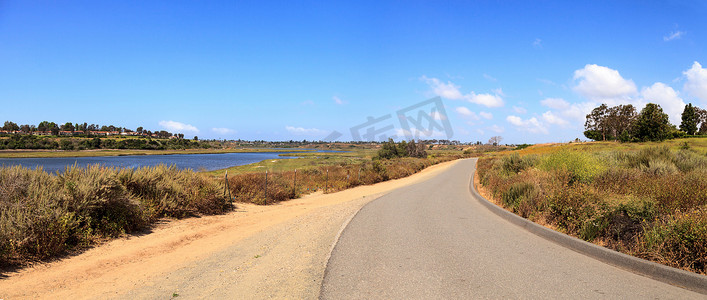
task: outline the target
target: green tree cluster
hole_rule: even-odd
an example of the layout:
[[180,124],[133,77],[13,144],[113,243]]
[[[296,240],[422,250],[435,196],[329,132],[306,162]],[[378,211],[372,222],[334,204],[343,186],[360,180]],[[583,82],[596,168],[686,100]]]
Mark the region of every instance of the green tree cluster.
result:
[[389,159],[403,157],[413,157],[424,158],[428,156],[425,150],[425,145],[422,143],[416,143],[414,139],[409,142],[403,140],[399,143],[397,143],[393,140],[389,138],[388,142],[383,143],[380,150],[378,151],[377,158],[382,159]]
[[689,135],[700,134],[707,134],[707,111],[690,104],[686,105],[682,115],[682,122],[679,130],[674,125],[670,124],[668,116],[658,104],[648,103],[638,114],[632,105],[620,105],[612,107],[603,104],[593,109],[591,113],[586,116],[585,129],[584,135],[590,139],[598,141],[605,141],[618,140],[622,142],[641,141],[657,141]]

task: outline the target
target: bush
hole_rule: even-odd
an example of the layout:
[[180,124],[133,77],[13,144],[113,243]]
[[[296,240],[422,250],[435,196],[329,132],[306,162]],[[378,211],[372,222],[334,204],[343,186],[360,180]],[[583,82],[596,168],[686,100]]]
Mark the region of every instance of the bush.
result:
[[511,185],[507,191],[503,192],[501,198],[505,206],[508,207],[516,213],[520,204],[523,200],[530,199],[535,196],[536,192],[535,187],[533,184],[525,182],[518,182]]
[[695,271],[702,274],[707,274],[707,206],[702,208],[688,213],[674,215],[666,218],[654,226],[646,229],[641,239],[635,252],[638,256],[653,260],[659,261],[674,267]]
[[588,241],[597,241],[603,245],[617,250],[700,273],[705,273],[707,227],[707,157],[690,149],[674,151],[665,146],[644,148],[634,152],[607,152],[593,155],[576,152],[562,151],[537,157],[536,163],[523,161],[528,158],[515,155],[479,159],[477,166],[481,184],[490,188],[494,197],[498,197],[509,210],[535,221],[555,226],[567,233]]
[[539,165],[540,168],[549,171],[561,171],[566,172],[569,177],[569,183],[571,184],[577,182],[590,182],[593,178],[602,173],[605,169],[604,164],[595,157],[588,154],[566,151],[561,151],[544,156]]
[[159,217],[168,216],[180,217],[198,213],[220,213],[229,207],[217,184],[204,175],[189,171],[180,171],[173,167],[162,166],[135,170],[108,168],[94,165],[86,168],[73,166],[56,175],[50,175],[41,169],[33,170],[17,166],[0,168],[0,238],[0,265],[18,263],[51,257],[69,251],[86,247],[106,238],[114,237],[144,228]]
[[516,152],[511,154],[503,157],[501,161],[502,161],[502,167],[505,172],[510,173],[518,173],[525,169],[535,166],[537,162],[537,156],[533,155],[520,156]]

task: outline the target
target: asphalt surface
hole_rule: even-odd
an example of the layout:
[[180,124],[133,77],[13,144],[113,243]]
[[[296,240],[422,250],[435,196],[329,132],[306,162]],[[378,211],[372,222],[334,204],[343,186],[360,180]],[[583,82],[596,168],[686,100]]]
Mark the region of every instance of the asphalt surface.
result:
[[499,217],[480,204],[468,191],[475,166],[475,159],[469,159],[458,163],[443,173],[427,181],[396,190],[364,206],[343,231],[327,265],[320,295],[322,299],[427,299],[492,298],[555,299],[560,298],[705,299],[707,296],[676,287],[614,267],[568,249],[537,236]]

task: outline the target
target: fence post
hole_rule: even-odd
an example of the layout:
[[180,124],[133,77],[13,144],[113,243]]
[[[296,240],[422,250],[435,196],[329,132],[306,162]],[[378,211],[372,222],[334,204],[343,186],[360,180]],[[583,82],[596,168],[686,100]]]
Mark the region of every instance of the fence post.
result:
[[362,167],[359,168],[358,177],[358,181],[360,185],[361,171]]
[[297,196],[296,195],[296,185],[297,173],[297,169],[295,169],[294,172],[293,189],[293,197]]
[[327,168],[325,183],[325,189],[324,193],[327,193],[328,183],[329,171]]
[[227,195],[226,191],[228,188],[228,171],[226,171],[225,174],[225,180],[224,189],[223,193],[225,197]]
[[233,199],[230,192],[230,188],[228,180],[228,171],[226,171],[225,176],[225,182],[224,189],[225,187],[224,196],[226,196],[226,190],[228,194],[229,203],[232,203],[233,201]]
[[264,196],[265,196],[264,200],[264,204],[267,205],[267,184],[268,172],[266,169],[265,176],[265,183]]

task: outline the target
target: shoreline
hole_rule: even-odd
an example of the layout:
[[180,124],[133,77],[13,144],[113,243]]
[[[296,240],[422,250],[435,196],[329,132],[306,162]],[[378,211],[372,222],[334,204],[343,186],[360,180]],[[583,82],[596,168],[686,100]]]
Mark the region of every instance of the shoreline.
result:
[[163,155],[192,154],[215,154],[238,153],[281,153],[300,152],[305,153],[318,150],[308,149],[298,149],[300,148],[284,149],[254,148],[242,148],[240,149],[198,149],[176,150],[148,150],[116,149],[86,150],[75,151],[55,150],[14,149],[10,150],[0,150],[0,158],[58,158],[81,157],[102,157],[125,156]]

